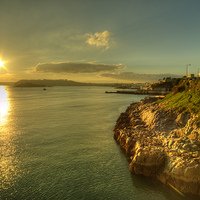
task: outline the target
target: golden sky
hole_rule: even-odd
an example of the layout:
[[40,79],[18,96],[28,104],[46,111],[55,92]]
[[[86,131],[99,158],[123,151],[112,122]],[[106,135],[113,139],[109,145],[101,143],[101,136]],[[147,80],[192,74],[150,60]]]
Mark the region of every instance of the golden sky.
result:
[[37,0],[33,1],[21,0],[1,0],[0,5],[0,59],[3,64],[4,68],[1,67],[0,81],[17,81],[21,79],[68,79],[76,81],[91,82],[141,82],[156,81],[160,78],[169,76],[178,77],[185,75],[186,71],[186,65],[191,64],[189,68],[189,73],[197,74],[200,64],[200,42],[199,38],[200,32],[200,14],[199,10],[200,4],[200,0],[130,0],[103,0],[99,1],[89,0]]

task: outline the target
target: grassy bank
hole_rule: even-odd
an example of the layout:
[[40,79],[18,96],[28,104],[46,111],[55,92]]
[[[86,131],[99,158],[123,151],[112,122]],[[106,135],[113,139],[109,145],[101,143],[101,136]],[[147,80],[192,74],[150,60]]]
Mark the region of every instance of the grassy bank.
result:
[[175,109],[179,111],[188,111],[199,115],[200,117],[200,80],[180,80],[180,81],[175,87],[174,85],[173,91],[162,100],[161,99],[160,103],[165,103],[165,105],[167,108],[171,108]]

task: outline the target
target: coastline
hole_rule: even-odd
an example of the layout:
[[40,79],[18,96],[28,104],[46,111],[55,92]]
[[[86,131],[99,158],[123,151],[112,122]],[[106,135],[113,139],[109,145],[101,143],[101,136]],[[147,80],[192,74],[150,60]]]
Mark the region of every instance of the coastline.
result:
[[107,91],[104,93],[111,93],[124,94],[128,94],[143,95],[164,95],[168,94],[168,92],[164,93],[166,92],[152,91],[129,91],[131,90],[126,91],[122,90],[123,91],[114,91],[116,92],[109,91],[111,92]]
[[151,99],[145,99],[140,102],[131,104],[123,114],[122,112],[116,123],[114,130],[114,138],[117,142],[130,156],[130,171],[137,174],[157,177],[162,183],[166,184],[180,192],[181,194],[186,193],[192,194],[200,196],[200,136],[199,123],[196,115],[187,112],[183,113],[175,111],[171,109],[165,109],[163,104],[157,104],[155,98],[155,101]]

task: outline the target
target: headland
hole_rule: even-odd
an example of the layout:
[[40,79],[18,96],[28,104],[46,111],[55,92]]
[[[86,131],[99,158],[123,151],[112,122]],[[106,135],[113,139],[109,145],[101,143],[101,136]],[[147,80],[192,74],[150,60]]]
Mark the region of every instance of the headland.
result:
[[188,193],[198,195],[200,196],[200,113],[200,81],[181,80],[178,85],[174,86],[172,92],[163,99],[159,100],[155,98],[146,98],[140,102],[132,103],[125,112],[120,115],[116,123],[114,131],[114,138],[117,142],[126,152],[131,157],[130,168],[131,172],[143,175],[156,177],[165,184],[167,184],[182,194]]

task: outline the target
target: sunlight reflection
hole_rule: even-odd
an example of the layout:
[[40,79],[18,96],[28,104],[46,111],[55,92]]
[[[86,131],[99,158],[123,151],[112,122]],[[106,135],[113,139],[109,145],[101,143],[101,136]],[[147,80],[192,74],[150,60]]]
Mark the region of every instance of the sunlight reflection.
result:
[[5,124],[7,119],[8,113],[10,107],[9,102],[7,96],[8,98],[8,94],[7,91],[6,91],[4,86],[0,86],[0,126],[4,125]]
[[184,194],[175,187],[169,183],[168,184],[168,185],[181,195],[184,196],[186,196]]
[[0,177],[1,181],[0,190],[7,189],[13,185],[18,175],[18,168],[16,154],[16,146],[14,142],[15,137],[14,136],[12,127],[13,127],[10,123],[9,117],[10,109],[11,109],[10,102],[9,97],[8,99],[9,94],[9,90],[8,89],[7,91],[5,86],[0,86]]

